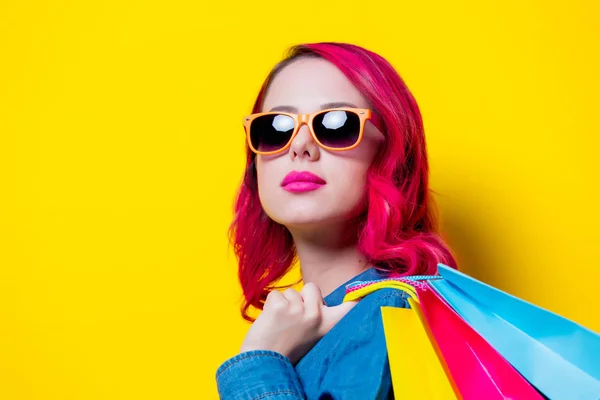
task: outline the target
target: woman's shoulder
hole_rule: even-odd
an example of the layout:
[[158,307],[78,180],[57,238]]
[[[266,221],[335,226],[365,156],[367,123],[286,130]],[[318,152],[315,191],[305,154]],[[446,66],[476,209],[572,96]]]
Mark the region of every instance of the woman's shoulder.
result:
[[359,304],[362,304],[361,308],[372,307],[391,306],[404,308],[409,307],[408,300],[411,296],[407,290],[413,289],[408,285],[380,273],[376,278],[368,280],[359,280],[346,285],[344,298],[341,302],[360,299]]
[[385,306],[408,307],[408,299],[411,295],[402,289],[389,287],[385,287],[376,290],[368,294],[359,301],[364,302],[375,305]]
[[[382,288],[368,294],[359,300],[357,305],[347,314],[348,320],[346,322],[352,325],[362,325],[363,329],[372,330],[377,330],[381,328],[382,317],[381,310],[382,307],[410,308],[408,301],[409,295],[402,290],[395,288]],[[342,319],[343,325],[346,325]]]
[[387,349],[381,311],[381,307],[408,307],[408,293],[396,288],[380,288],[365,295],[352,310],[329,331],[298,364],[296,368],[307,394],[307,398],[317,398],[324,393],[344,394],[344,398],[369,399],[387,399],[391,389],[391,380],[387,355]]
[[408,307],[408,299],[412,296],[403,289],[410,290],[411,286],[399,281],[393,272],[371,267],[348,282],[337,289],[326,302],[332,305],[339,304],[345,301],[360,299],[361,306],[360,309],[365,309],[369,307],[385,306]]

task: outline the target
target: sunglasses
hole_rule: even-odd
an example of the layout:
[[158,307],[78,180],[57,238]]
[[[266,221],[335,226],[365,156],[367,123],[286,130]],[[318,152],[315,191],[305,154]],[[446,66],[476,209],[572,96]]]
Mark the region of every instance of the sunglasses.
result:
[[369,118],[379,127],[379,119],[368,109],[343,107],[322,110],[307,114],[297,114],[282,112],[271,112],[257,113],[244,117],[243,122],[249,146],[252,151],[257,154],[267,155],[282,152],[289,148],[301,125],[306,123],[315,142],[322,148],[332,151],[342,151],[356,148],[362,139],[366,122]]

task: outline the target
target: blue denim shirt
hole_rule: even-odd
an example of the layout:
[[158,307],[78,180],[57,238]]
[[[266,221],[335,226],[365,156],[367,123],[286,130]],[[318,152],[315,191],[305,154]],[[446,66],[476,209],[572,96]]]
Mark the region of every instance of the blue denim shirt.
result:
[[[296,399],[323,400],[384,400],[393,399],[391,379],[381,313],[381,306],[390,306],[408,308],[408,294],[398,289],[384,288],[367,295],[347,314],[294,366],[287,357],[274,351],[254,350],[241,353],[225,361],[216,372],[218,390],[221,400],[292,400]],[[346,285],[355,281],[383,279],[388,275],[371,267],[339,287],[324,299],[328,307],[341,304],[345,295]]]

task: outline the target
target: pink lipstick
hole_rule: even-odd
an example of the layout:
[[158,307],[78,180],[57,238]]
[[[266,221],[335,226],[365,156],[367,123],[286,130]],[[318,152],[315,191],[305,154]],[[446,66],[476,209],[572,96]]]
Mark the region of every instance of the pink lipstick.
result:
[[314,174],[307,171],[297,172],[299,171],[292,171],[284,178],[281,184],[284,190],[291,192],[302,192],[313,191],[321,187],[326,184],[325,180]]

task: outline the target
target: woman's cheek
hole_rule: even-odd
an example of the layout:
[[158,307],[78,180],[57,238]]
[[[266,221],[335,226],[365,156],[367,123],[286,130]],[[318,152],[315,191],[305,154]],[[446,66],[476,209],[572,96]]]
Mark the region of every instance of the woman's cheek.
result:
[[346,166],[344,175],[339,177],[337,181],[338,186],[337,190],[339,198],[343,200],[343,209],[347,212],[353,214],[357,212],[360,213],[363,209],[361,202],[364,198],[366,185],[366,169],[361,165],[353,165],[349,166]]
[[258,179],[258,184],[259,198],[263,207],[268,214],[270,214],[274,211],[273,206],[277,204],[278,199],[276,198],[277,196],[273,182],[269,180],[267,176],[263,176]]
[[277,165],[272,165],[272,162],[259,162],[257,165],[257,178],[259,198],[263,208],[267,214],[273,219],[279,222],[280,215],[284,206],[283,201],[283,192],[280,186],[281,178],[278,178],[280,174],[277,169]]

